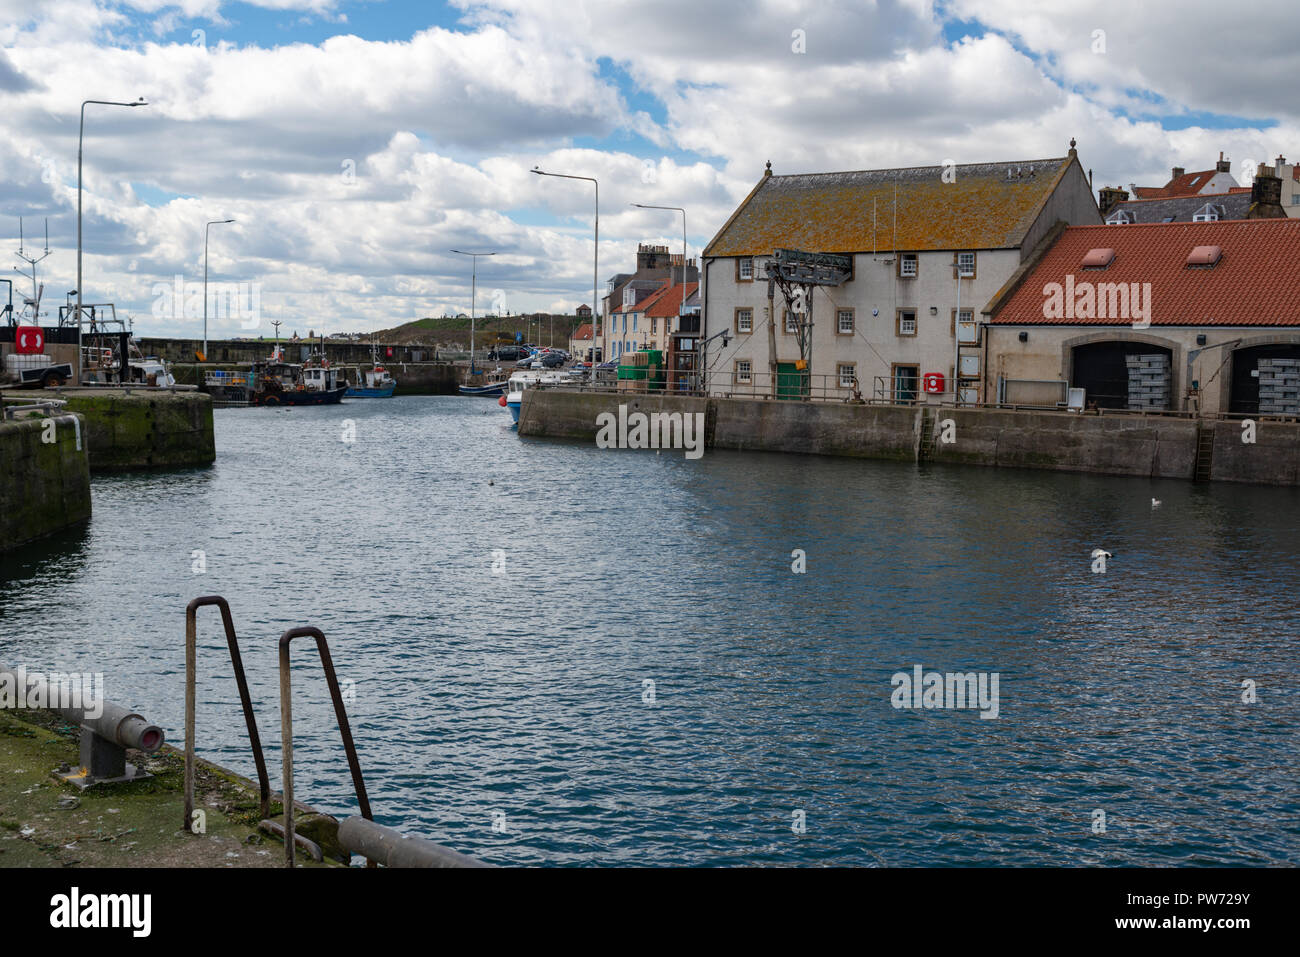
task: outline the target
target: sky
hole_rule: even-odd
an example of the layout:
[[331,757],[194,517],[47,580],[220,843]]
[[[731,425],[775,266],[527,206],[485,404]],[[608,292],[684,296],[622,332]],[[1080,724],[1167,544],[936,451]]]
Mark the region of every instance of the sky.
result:
[[[21,216],[27,255],[41,255],[48,217],[50,255],[37,266],[51,315],[76,285],[78,117],[82,100],[147,101],[146,107],[85,107],[82,292],[86,302],[114,302],[141,335],[200,336],[205,222],[235,219],[207,229],[209,282],[239,297],[245,312],[209,316],[210,336],[271,334],[270,321],[283,320],[282,333],[367,331],[471,309],[471,262],[449,250],[496,252],[478,260],[476,312],[570,312],[593,298],[592,183],[531,175],[533,167],[600,180],[599,280],[633,269],[639,241],[682,248],[681,213],[633,208],[633,202],[686,208],[688,255],[695,258],[771,164],[776,174],[1060,157],[1073,136],[1096,185],[1164,185],[1173,166],[1206,170],[1223,151],[1242,185],[1247,164],[1300,153],[1300,103],[1288,80],[1300,74],[1300,16],[1279,5],[1264,13],[1198,0],[1164,3],[979,0],[743,0],[592,0],[247,0],[0,0],[0,242],[17,267]],[[11,270],[16,300],[31,296],[31,280]]]

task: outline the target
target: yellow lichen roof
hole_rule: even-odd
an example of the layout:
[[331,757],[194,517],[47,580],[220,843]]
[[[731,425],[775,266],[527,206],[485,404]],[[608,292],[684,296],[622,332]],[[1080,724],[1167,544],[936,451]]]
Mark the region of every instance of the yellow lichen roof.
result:
[[[1067,157],[1024,161],[957,165],[954,182],[943,182],[944,166],[832,173],[766,176],[705,249],[703,255],[712,257],[769,255],[777,248],[795,248],[811,252],[846,253],[894,249],[904,251],[1016,248],[1072,158]],[[895,235],[895,195],[897,199],[897,239]]]

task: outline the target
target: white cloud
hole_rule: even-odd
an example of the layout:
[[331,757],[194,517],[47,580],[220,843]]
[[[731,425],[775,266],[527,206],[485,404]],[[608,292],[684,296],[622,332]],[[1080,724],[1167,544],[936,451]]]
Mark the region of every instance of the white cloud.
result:
[[[685,206],[693,254],[725,220],[771,160],[777,173],[1056,156],[1077,136],[1082,160],[1102,183],[1163,183],[1172,164],[1204,169],[1222,149],[1238,161],[1294,150],[1300,125],[1284,82],[1300,50],[1292,29],[1267,30],[1207,4],[1185,3],[1176,19],[1132,4],[1068,5],[956,0],[947,9],[988,29],[951,44],[929,0],[845,4],[774,0],[743,3],[461,0],[465,29],[424,28],[403,41],[370,41],[343,31],[322,43],[235,47],[209,28],[207,45],[157,41],[153,32],[225,25],[231,7],[219,0],[69,0],[44,6],[0,0],[0,94],[5,106],[0,152],[0,230],[16,237],[16,215],[51,216],[50,289],[72,288],[77,108],[82,98],[149,98],[146,109],[88,107],[86,147],[87,292],[112,288],[138,315],[147,314],[151,284],[199,268],[204,220],[234,216],[239,223],[213,230],[212,270],[219,277],[264,283],[264,310],[305,331],[321,314],[338,317],[331,327],[373,328],[468,306],[468,271],[450,247],[498,250],[484,282],[506,290],[512,309],[553,309],[590,300],[592,195],[589,184],[532,176],[530,167],[599,177],[601,186],[601,278],[630,268],[638,241],[680,244],[678,215],[630,208],[633,202]],[[1171,113],[1208,110],[1277,118],[1277,128],[1165,130],[1140,116],[1159,97]],[[333,0],[256,0],[256,6],[337,22],[343,15]],[[1106,28],[1106,54],[1092,53],[1092,30]],[[791,49],[795,30],[802,31],[805,53]],[[365,33],[364,7],[352,28]]]

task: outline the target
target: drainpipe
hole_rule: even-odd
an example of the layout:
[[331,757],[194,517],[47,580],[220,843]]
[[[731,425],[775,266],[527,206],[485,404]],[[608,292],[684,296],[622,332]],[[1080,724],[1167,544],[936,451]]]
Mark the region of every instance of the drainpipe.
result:
[[708,272],[713,263],[712,257],[706,260],[701,255],[701,269],[700,273],[701,293],[701,309],[700,328],[697,340],[696,359],[697,363],[696,376],[701,395],[708,396],[706,372],[703,365],[703,341],[707,338],[708,332],[707,316],[708,304]]

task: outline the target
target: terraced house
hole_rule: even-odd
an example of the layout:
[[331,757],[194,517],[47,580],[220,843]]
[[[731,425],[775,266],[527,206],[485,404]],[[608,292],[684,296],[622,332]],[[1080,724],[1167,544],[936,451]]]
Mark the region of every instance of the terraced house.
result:
[[[1058,223],[1100,225],[1102,219],[1072,142],[1067,156],[1048,159],[820,174],[774,175],[770,168],[704,250],[702,260],[704,338],[730,330],[729,344],[711,343],[705,360],[710,394],[851,398],[857,389],[865,396],[913,402],[924,388],[969,402],[983,401],[982,310]],[[842,266],[828,284],[812,286],[805,304],[769,287],[767,267],[779,250],[838,255]]]

